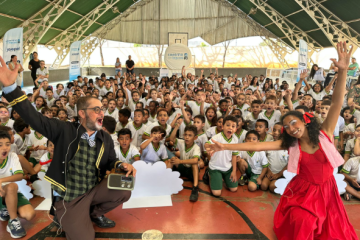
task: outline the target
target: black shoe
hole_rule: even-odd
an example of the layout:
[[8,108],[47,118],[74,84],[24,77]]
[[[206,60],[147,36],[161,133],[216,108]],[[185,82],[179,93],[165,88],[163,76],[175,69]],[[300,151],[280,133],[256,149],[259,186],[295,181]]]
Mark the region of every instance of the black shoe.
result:
[[243,186],[248,183],[248,179],[246,175],[242,175],[239,180],[238,183],[238,185]]
[[194,186],[191,192],[190,199],[188,199],[192,202],[196,202],[198,199],[198,186],[195,187]]
[[110,228],[115,227],[115,222],[109,219],[102,215],[102,216],[95,218],[91,218],[92,222],[94,222],[98,227],[103,228]]
[[205,172],[203,176],[203,182],[207,185],[209,185],[209,169],[208,167],[205,171]]

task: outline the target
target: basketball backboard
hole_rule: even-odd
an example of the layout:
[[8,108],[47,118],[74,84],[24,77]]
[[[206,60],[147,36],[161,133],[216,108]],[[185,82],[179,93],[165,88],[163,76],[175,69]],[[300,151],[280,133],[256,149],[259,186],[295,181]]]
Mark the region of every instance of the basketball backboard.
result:
[[182,44],[186,46],[188,46],[188,33],[183,33],[169,32],[168,35],[168,44],[169,46],[176,43],[178,44]]

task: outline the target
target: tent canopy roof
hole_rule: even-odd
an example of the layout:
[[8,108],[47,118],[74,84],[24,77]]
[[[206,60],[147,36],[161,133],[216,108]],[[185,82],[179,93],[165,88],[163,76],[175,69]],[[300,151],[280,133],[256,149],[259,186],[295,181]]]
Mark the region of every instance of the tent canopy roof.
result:
[[[161,0],[161,2],[183,2],[191,7],[191,2],[197,2],[212,1],[221,4],[228,3],[227,7],[231,8],[236,7],[246,15],[271,33],[284,41],[290,46],[294,46],[281,28],[270,18],[271,14],[267,14],[257,7],[264,3],[283,16],[303,32],[304,32],[318,44],[318,47],[329,47],[333,46],[329,39],[320,28],[320,27],[301,5],[308,1],[314,3],[316,7],[321,10],[325,17],[331,17],[331,22],[345,33],[352,36],[354,40],[358,43],[360,39],[360,7],[359,0],[267,0],[165,0]],[[11,28],[19,27],[22,23],[29,19],[50,4],[54,4],[64,0],[38,0],[34,1],[22,0],[15,0],[11,1],[2,1],[0,9],[0,39]],[[92,11],[98,6],[103,3],[110,0],[67,0],[74,2],[57,19],[46,32],[39,42],[39,44],[50,45],[54,45],[53,39],[78,21],[90,21],[86,19],[81,20],[84,16]],[[103,26],[107,26],[113,20],[119,17],[131,9],[130,13],[122,18],[127,17],[137,9],[132,9],[145,4],[149,4],[153,0],[122,0],[116,2],[113,6],[117,6],[118,12],[110,8],[88,27],[86,31],[82,33],[80,40],[94,33]],[[213,44],[225,39],[218,39],[208,43]],[[192,37],[201,36],[201,33],[194,32]],[[147,12],[146,15],[151,16],[152,12]],[[345,25],[351,28],[349,33],[349,28],[343,28]],[[163,44],[159,39],[158,43]],[[43,12],[45,17],[46,11]]]

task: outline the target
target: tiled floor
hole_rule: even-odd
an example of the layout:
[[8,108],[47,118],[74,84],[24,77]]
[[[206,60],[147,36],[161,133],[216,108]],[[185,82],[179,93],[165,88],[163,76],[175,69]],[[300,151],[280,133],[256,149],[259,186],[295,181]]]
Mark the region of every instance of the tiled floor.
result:
[[[189,202],[189,198],[191,186],[190,182],[185,181],[183,190],[178,194],[172,197],[173,203],[173,207],[129,209],[123,210],[121,206],[106,215],[111,219],[116,221],[116,227],[111,229],[100,229],[96,227],[96,239],[102,240],[109,239],[141,239],[142,233],[147,230],[154,229],[161,231],[164,235],[164,239],[276,239],[272,229],[274,212],[279,202],[280,196],[267,192],[259,191],[252,193],[248,192],[246,186],[240,187],[236,193],[232,193],[224,189],[222,198],[216,198],[210,195],[208,186],[200,183],[201,191],[199,195],[199,201],[195,203]],[[30,222],[22,221],[23,225],[26,229],[28,233],[25,239],[35,240],[65,239],[63,234],[56,238],[56,227],[53,226],[45,211],[38,211],[35,219]],[[360,203],[357,199],[349,202],[344,202],[349,218],[359,236],[360,236]],[[6,233],[6,222],[0,223],[0,239],[3,240],[11,239],[8,233]],[[35,207],[43,200],[39,197],[30,200]]]

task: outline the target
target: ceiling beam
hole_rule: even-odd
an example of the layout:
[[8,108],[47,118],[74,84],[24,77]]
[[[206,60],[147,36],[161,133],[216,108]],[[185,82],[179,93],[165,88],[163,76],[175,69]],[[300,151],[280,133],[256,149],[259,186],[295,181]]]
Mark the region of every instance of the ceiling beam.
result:
[[315,51],[320,51],[322,47],[319,43],[309,36],[295,24],[278,12],[272,7],[266,3],[266,0],[250,0],[251,3],[255,5],[257,9],[261,10],[282,32],[291,43],[294,48],[298,50],[299,44],[300,39],[302,39],[308,43],[308,45],[312,52]]
[[[77,15],[81,17],[83,17],[85,16],[81,14],[70,9],[67,9],[67,11]],[[105,24],[98,23],[100,22],[94,22],[102,26]],[[48,0],[44,0],[50,3],[53,1]]]
[[24,61],[26,61],[30,54],[40,41],[47,32],[56,21],[66,10],[69,6],[75,2],[75,0],[54,0],[49,4],[32,16],[27,20],[23,21],[18,27],[23,27],[23,47]]
[[58,68],[61,64],[69,52],[70,45],[74,42],[79,40],[82,36],[96,21],[98,19],[106,12],[111,9],[114,5],[121,0],[102,0],[104,1],[86,15],[79,20],[53,39],[48,42],[48,44],[54,43],[54,49],[58,54],[55,60],[52,65],[53,68]]
[[360,34],[358,33],[334,14],[323,6],[321,3],[314,0],[294,0],[309,16],[318,26],[319,28],[324,34],[328,39],[332,45],[336,48],[338,41],[345,41],[349,42],[348,46],[353,45],[354,53],[359,46],[360,48]]

